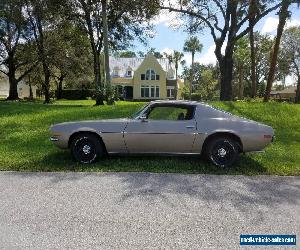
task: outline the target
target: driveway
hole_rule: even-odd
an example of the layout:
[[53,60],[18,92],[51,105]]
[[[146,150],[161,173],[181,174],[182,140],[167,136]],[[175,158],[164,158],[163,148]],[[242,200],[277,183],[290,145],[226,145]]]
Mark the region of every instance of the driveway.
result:
[[199,249],[203,248],[226,249],[239,249],[239,234],[297,234],[299,248],[300,226],[300,177],[284,177],[260,176],[256,177],[170,174],[124,173],[27,173],[1,172],[0,177],[0,249],[156,249],[161,248],[174,249]]

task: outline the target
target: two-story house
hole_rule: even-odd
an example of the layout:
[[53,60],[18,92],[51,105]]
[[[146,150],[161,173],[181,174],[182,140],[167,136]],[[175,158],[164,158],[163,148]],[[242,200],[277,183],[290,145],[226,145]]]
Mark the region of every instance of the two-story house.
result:
[[175,68],[173,63],[170,63],[166,58],[157,59],[153,54],[149,53],[145,58],[122,58],[110,57],[111,81],[112,85],[118,89],[119,96],[127,100],[137,100],[160,99],[174,99],[176,86],[178,90],[177,99],[180,99],[184,83],[182,79],[175,79]]

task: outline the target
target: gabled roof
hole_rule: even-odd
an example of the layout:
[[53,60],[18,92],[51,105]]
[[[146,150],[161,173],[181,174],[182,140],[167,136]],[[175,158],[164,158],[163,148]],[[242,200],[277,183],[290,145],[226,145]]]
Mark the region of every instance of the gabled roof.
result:
[[[114,68],[118,69],[119,71],[119,75],[121,76],[125,76],[126,72],[129,67],[134,71],[138,69],[138,68],[147,57],[148,56],[152,54],[148,54],[146,57],[142,58],[129,58],[111,57],[109,58],[110,70],[111,74],[112,73]],[[169,64],[169,63],[168,59],[164,58],[160,58],[162,59],[156,59],[164,71],[168,72],[169,69],[172,68],[174,69],[175,67],[174,63]]]

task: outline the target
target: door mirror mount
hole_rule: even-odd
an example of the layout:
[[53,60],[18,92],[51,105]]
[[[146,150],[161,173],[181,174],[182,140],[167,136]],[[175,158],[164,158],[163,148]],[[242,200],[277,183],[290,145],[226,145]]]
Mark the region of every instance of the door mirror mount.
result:
[[140,116],[139,119],[143,122],[147,122],[147,117],[143,115],[144,116]]

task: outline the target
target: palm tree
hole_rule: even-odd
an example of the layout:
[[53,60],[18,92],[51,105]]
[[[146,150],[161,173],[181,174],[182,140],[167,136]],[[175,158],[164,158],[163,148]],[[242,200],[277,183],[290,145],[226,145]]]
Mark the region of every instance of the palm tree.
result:
[[[104,52],[104,56],[105,74],[105,78],[106,84],[105,84],[107,104],[113,104],[114,102],[111,95],[110,73],[109,62],[109,51],[108,32],[108,27],[107,14],[108,0],[101,0],[102,9],[103,29],[103,36]],[[96,106],[98,103],[98,101],[96,101]]]
[[184,56],[185,55],[181,52],[175,50],[173,53],[173,60],[175,64],[175,77],[176,81],[175,92],[175,99],[177,99],[178,88],[177,81],[178,75],[178,71],[179,63],[181,63]]
[[163,52],[163,56],[168,60],[169,66],[172,64],[173,60],[173,55],[166,52]]
[[191,101],[192,89],[192,84],[194,77],[194,61],[195,53],[197,52],[201,53],[203,46],[200,42],[197,37],[191,36],[187,41],[186,39],[183,50],[186,52],[191,52],[192,56],[192,62],[191,71],[190,78],[191,76],[190,83],[190,99]]

